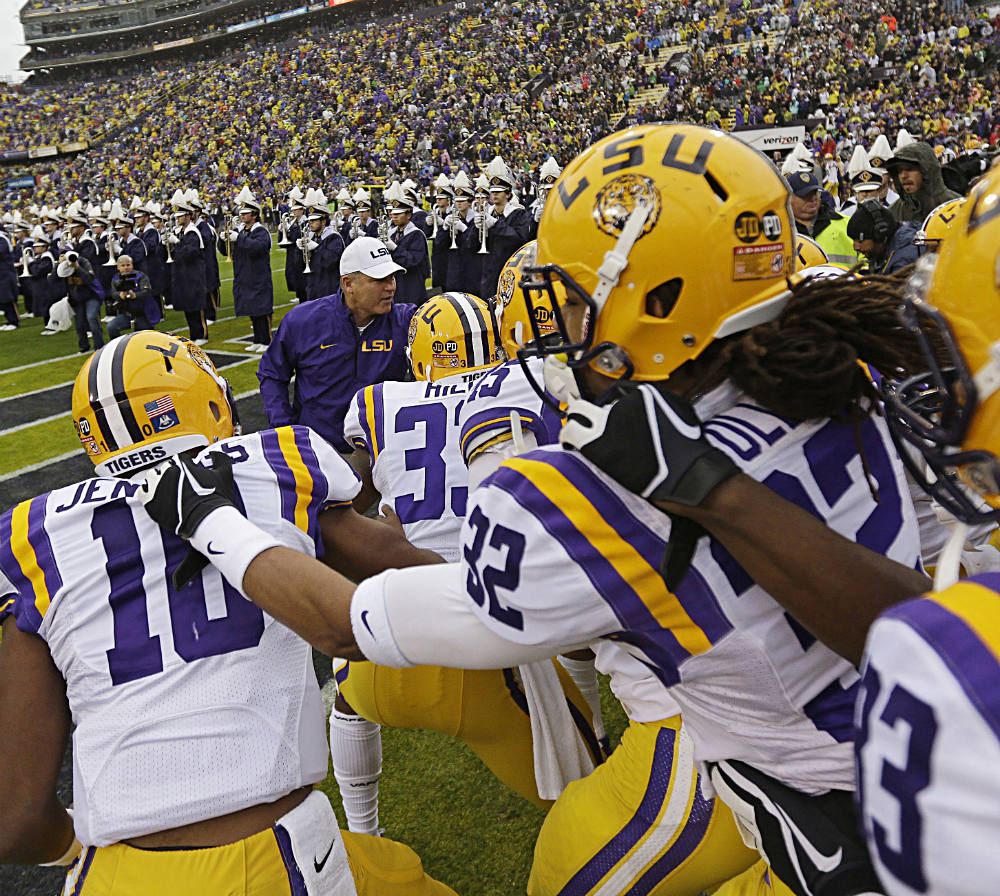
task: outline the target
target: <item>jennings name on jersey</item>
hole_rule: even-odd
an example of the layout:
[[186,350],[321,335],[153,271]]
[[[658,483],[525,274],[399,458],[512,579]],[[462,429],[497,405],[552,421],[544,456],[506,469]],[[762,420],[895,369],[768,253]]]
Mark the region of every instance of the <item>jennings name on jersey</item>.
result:
[[[73,737],[75,830],[83,845],[101,846],[269,802],[326,776],[328,755],[323,709],[307,643],[244,598],[210,565],[184,589],[175,589],[170,576],[187,552],[187,543],[153,523],[137,499],[138,482],[96,477],[22,502],[0,518],[0,619],[12,613],[19,628],[43,638],[65,680],[75,727]],[[294,426],[231,438],[211,447],[232,457],[239,509],[289,547],[314,555],[322,552],[317,516],[327,507],[348,505],[360,487],[356,474],[328,444],[305,427]]]
[[[679,703],[700,760],[739,759],[806,793],[853,788],[853,705],[858,683],[857,669],[811,637],[710,537],[700,540],[688,573],[674,593],[668,591],[659,572],[670,521],[644,500],[621,488],[579,454],[551,446],[508,460],[473,493],[461,537],[465,588],[479,619],[504,638],[524,645],[576,645],[600,638],[612,639],[653,673]],[[698,404],[708,438],[750,474],[846,536],[913,568],[919,562],[918,530],[902,467],[883,421],[873,416],[857,427],[825,420],[798,423],[777,417],[725,383]],[[871,480],[856,449],[861,441]]]
[[941,592],[896,605],[881,615],[869,631],[858,712],[857,752],[860,808],[869,850],[881,881],[891,896],[931,893],[952,896],[975,896],[992,891],[1000,876],[1000,675],[1000,573],[986,573],[961,582]]
[[440,379],[435,382],[384,382],[359,390],[350,404],[344,423],[345,439],[356,447],[366,450],[370,455],[373,484],[385,501],[391,505],[402,523],[407,539],[418,547],[435,551],[450,563],[458,559],[458,537],[468,498],[468,473],[459,446],[459,412],[470,387],[481,375],[479,370]]

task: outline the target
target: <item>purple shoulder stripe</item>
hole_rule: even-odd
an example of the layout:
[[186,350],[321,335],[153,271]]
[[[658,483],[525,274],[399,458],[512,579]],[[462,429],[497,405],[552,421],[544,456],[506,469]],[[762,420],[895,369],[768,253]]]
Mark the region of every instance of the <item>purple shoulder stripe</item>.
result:
[[[884,612],[883,616],[900,620],[916,631],[937,652],[996,737],[1000,741],[1000,665],[995,654],[982,641],[977,633],[960,617],[930,598],[919,598],[896,605]],[[987,587],[1000,593],[1000,574],[992,573],[965,580]]]
[[295,510],[297,497],[294,473],[287,464],[280,447],[277,434],[274,430],[266,430],[260,434],[264,458],[275,475],[279,485],[282,518],[293,524],[295,523]]

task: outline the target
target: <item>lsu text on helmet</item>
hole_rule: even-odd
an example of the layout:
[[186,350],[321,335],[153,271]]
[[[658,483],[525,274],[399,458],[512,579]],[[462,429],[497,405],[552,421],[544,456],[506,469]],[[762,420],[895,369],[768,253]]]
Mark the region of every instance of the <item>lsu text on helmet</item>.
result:
[[[503,348],[509,358],[515,357],[520,349],[557,332],[551,304],[546,294],[539,294],[532,304],[530,311],[521,288],[521,282],[526,276],[525,269],[536,265],[537,241],[533,240],[521,247],[508,259],[500,273],[498,281],[496,310]],[[554,288],[557,299],[565,295],[561,285],[557,283]]]
[[441,378],[490,366],[504,358],[496,320],[487,303],[481,299],[468,293],[446,292],[431,299],[422,305],[412,317],[408,335],[407,353],[416,380],[433,382]]
[[934,252],[938,251],[942,242],[957,219],[959,210],[967,201],[965,197],[959,197],[945,202],[934,208],[928,215],[914,238],[914,242],[918,245],[924,246],[927,250]]
[[156,331],[145,330],[117,337],[87,359],[77,376],[72,393],[72,413],[77,435],[100,476],[128,475],[135,470],[188,450],[206,446],[240,432],[235,404],[228,382],[217,373],[209,356],[198,346],[188,340]]
[[787,185],[773,164],[755,149],[724,133],[689,125],[647,125],[620,131],[590,146],[567,167],[546,204],[539,227],[537,264],[524,291],[529,302],[559,281],[567,291],[564,308],[571,310],[571,321],[556,302],[554,311],[561,338],[529,350],[536,354],[568,353],[571,367],[589,366],[613,379],[662,380],[717,340],[775,318],[789,299],[785,276],[792,270],[795,238]]
[[794,271],[797,272],[809,267],[827,264],[829,260],[825,252],[819,244],[806,234],[796,233]]
[[1000,170],[994,170],[976,185],[959,211],[938,253],[922,256],[908,282],[902,314],[904,323],[920,340],[931,369],[887,391],[887,417],[895,438],[916,447],[931,473],[904,451],[900,453],[921,485],[955,516],[968,523],[1000,520],[1000,253]]

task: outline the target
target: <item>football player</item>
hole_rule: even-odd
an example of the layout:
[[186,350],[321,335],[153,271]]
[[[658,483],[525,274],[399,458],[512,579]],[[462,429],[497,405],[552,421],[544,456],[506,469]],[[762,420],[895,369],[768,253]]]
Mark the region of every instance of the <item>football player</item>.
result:
[[[355,446],[354,464],[364,483],[354,506],[361,511],[369,509],[377,496],[395,512],[408,539],[416,546],[434,551],[449,562],[459,560],[459,535],[467,504],[469,480],[459,445],[459,410],[473,382],[503,357],[496,320],[485,302],[470,294],[447,292],[426,302],[411,319],[407,352],[416,382],[383,382],[358,391],[345,419],[345,438]],[[377,792],[381,758],[379,724],[437,730],[462,738],[503,782],[534,803],[547,808],[552,800],[541,797],[535,775],[532,730],[524,684],[518,670],[465,670],[426,665],[403,669],[356,662],[335,665],[339,691],[329,726],[334,767],[351,830],[374,834],[378,832]],[[564,675],[557,683],[555,670],[537,670],[548,675],[561,701],[566,694],[564,720],[572,723],[568,734],[588,754],[577,773],[589,771],[601,758],[586,703]]]
[[[121,336],[87,359],[73,387],[73,423],[98,476],[27,500],[0,517],[0,750],[19,761],[4,763],[0,833],[0,861],[68,865],[66,892],[77,894],[265,894],[453,893],[425,875],[417,855],[401,844],[339,832],[328,797],[312,787],[328,772],[324,712],[307,643],[252,604],[176,537],[157,528],[141,508],[134,473],[163,458],[213,447],[236,481],[230,498],[281,543],[310,555],[342,556],[362,576],[377,552],[390,565],[438,560],[408,544],[390,526],[358,516],[349,506],[358,488],[357,476],[329,445],[304,427],[287,427],[241,436],[230,388],[198,345],[170,335],[146,331]],[[56,781],[73,722],[74,812],[67,812],[56,797]]]
[[[552,445],[506,462],[472,494],[462,532],[462,560],[447,577],[443,568],[389,571],[356,586],[280,544],[261,552],[261,535],[230,506],[218,507],[191,526],[209,499],[184,488],[184,464],[160,468],[148,483],[151,513],[168,529],[189,531],[199,551],[213,543],[212,562],[264,607],[328,652],[399,666],[428,662],[480,667],[528,662],[601,639],[613,640],[678,700],[698,758],[711,770],[711,782],[738,816],[744,838],[770,860],[772,883],[784,881],[799,893],[855,894],[879,885],[855,831],[851,712],[859,681],[856,668],[810,636],[737,564],[721,544],[668,519],[579,454]],[[552,303],[560,338],[552,343],[535,338],[534,354],[569,356],[549,391],[558,396],[578,387],[600,407],[647,380],[696,397],[720,455],[804,507],[841,533],[912,567],[920,563],[917,526],[904,475],[883,421],[871,415],[870,384],[857,363],[858,356],[881,369],[915,369],[922,356],[894,320],[895,298],[835,281],[811,280],[793,292],[786,287],[795,245],[786,184],[765,157],[730,136],[690,125],[634,127],[597,142],[568,166],[560,181],[560,199],[545,206],[529,294],[566,289],[565,304]],[[647,864],[632,825],[570,884],[580,892],[597,892],[623,854],[645,887],[654,888],[661,867]],[[676,811],[663,788],[644,802],[643,810]],[[705,815],[678,836],[678,850],[705,833]],[[677,736],[662,732],[669,750]]]

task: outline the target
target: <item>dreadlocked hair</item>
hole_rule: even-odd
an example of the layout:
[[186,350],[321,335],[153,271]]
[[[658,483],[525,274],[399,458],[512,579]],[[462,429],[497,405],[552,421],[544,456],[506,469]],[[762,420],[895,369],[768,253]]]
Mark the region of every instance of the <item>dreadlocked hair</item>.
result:
[[885,376],[898,376],[925,370],[928,366],[916,339],[902,324],[898,316],[907,269],[890,276],[827,279],[811,278],[790,286],[792,297],[778,318],[725,340],[710,360],[701,384],[711,386],[726,377],[759,404],[784,417],[799,421],[826,417],[849,422],[861,421],[870,414],[878,393],[860,362],[868,363]]

